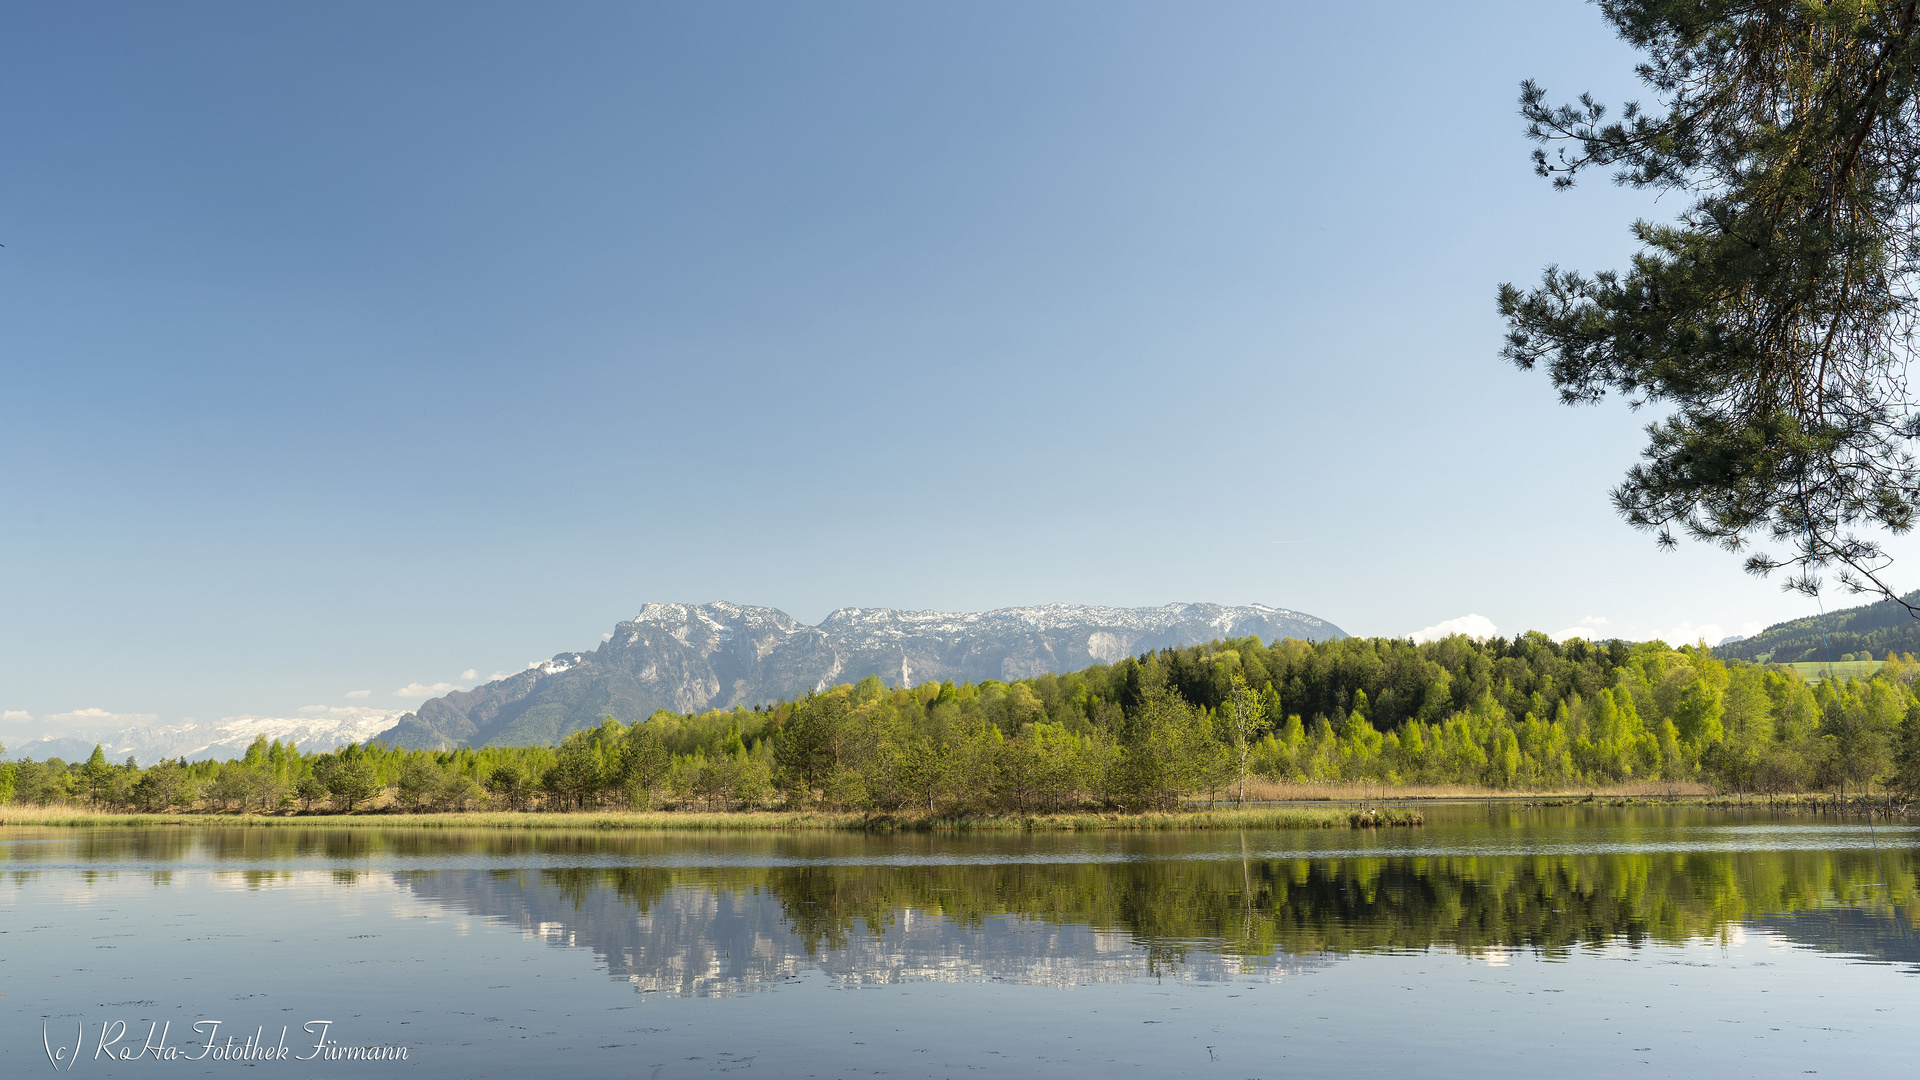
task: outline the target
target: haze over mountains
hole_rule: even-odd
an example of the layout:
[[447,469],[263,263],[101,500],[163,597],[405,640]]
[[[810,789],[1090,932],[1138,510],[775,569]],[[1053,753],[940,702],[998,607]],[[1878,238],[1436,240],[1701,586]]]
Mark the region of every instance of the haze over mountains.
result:
[[1277,607],[1191,604],[1132,609],[1059,604],[972,613],[917,612],[851,608],[836,610],[817,626],[808,626],[775,609],[716,602],[703,605],[648,603],[634,619],[621,622],[594,653],[568,652],[506,678],[428,701],[378,737],[399,747],[437,749],[461,746],[550,744],[609,715],[629,724],[664,708],[680,713],[769,702],[873,675],[892,685],[1016,678],[1070,671],[1159,648],[1243,636],[1324,640],[1348,636],[1326,620]]
[[[8,739],[5,758],[43,760],[56,757],[68,761],[84,761],[97,743],[115,764],[131,756],[144,767],[169,757],[193,760],[238,758],[257,735],[296,745],[305,752],[329,751],[351,743],[364,742],[394,723],[400,712],[373,708],[311,706],[295,717],[241,716],[206,722],[188,720],[163,724],[155,717],[115,717],[95,709],[58,718],[56,732],[31,739]],[[126,723],[130,719],[151,721]]]

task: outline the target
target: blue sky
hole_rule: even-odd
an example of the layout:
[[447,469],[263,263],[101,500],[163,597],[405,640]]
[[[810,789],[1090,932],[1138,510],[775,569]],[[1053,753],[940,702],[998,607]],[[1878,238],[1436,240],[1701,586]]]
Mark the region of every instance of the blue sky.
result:
[[1476,612],[1504,633],[1589,626],[1599,635],[1731,634],[1811,610],[1710,548],[1662,554],[1611,514],[1605,493],[1636,456],[1645,414],[1559,407],[1544,379],[1502,365],[1494,289],[1553,263],[1595,270],[1624,262],[1629,219],[1678,210],[1598,182],[1559,194],[1531,175],[1514,108],[1520,78],[1617,101],[1632,94],[1631,56],[1588,4],[1120,4],[15,5],[0,13],[0,461],[0,739],[93,717],[196,718],[410,705],[403,686],[461,683],[597,640],[646,601],[734,599],[817,620],[839,605],[971,610],[1030,603],[1264,602],[1316,613],[1357,634],[1401,634]]

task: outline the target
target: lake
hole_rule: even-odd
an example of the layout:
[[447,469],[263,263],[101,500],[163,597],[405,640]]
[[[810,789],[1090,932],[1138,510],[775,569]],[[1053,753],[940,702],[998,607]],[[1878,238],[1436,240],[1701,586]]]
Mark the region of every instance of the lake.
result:
[[1421,1076],[1906,1074],[1920,1022],[1920,934],[1912,901],[1920,860],[1920,827],[1698,807],[1515,807],[1462,804],[1430,807],[1420,829],[1002,835],[692,834],[205,827],[0,830],[0,1074],[216,1075],[445,1077],[702,1076],[721,1071],[777,1076]]

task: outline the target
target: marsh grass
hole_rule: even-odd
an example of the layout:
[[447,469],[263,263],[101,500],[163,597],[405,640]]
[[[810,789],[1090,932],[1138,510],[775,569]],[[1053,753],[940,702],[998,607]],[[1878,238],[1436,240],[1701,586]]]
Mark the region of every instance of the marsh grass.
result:
[[1591,794],[1601,798],[1673,799],[1709,796],[1715,792],[1711,785],[1695,781],[1636,781],[1616,784],[1587,786],[1497,789],[1474,785],[1432,784],[1406,784],[1398,785],[1330,783],[1282,783],[1263,778],[1250,779],[1246,795],[1250,802],[1352,802],[1479,799],[1523,801],[1558,798],[1584,799]]
[[1911,817],[1920,811],[1920,805],[1910,792],[1877,792],[1869,795],[1851,794],[1842,797],[1831,791],[1769,795],[1745,794],[1720,796],[1705,801],[1705,805],[1720,808],[1760,809],[1799,814],[1875,815]]
[[870,814],[825,811],[716,813],[637,811],[537,812],[491,811],[412,814],[384,813],[335,814],[137,813],[101,813],[75,806],[52,805],[44,807],[0,806],[0,826],[96,827],[219,826],[324,828],[349,827],[445,829],[543,829],[676,832],[769,831],[914,832],[1029,831],[1162,831],[1222,829],[1302,829],[1420,825],[1423,819],[1418,811],[1394,807],[1363,810],[1288,808],[1217,809],[1159,813],[1077,813],[991,816],[944,816],[920,814]]
[[971,817],[937,817],[921,815],[875,815],[853,827],[869,831],[1099,831],[1162,831],[1224,829],[1305,829],[1422,824],[1423,818],[1417,811],[1395,808],[1372,811],[1355,811],[1290,808],[1251,808],[1127,814],[1073,813]]

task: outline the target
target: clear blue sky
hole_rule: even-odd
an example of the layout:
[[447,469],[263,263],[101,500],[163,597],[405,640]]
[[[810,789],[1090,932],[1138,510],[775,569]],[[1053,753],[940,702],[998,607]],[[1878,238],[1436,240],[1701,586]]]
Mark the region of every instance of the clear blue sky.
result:
[[1712,549],[1663,555],[1612,515],[1605,493],[1637,454],[1644,415],[1558,406],[1546,381],[1502,366],[1494,289],[1553,263],[1596,270],[1624,261],[1631,217],[1678,210],[1599,183],[1557,194],[1531,175],[1514,105],[1520,78],[1617,100],[1632,92],[1631,56],[1585,3],[1131,4],[13,4],[0,13],[0,509],[0,737],[77,708],[199,720],[312,705],[402,707],[395,688],[482,675],[582,647],[650,599],[775,605],[811,622],[844,605],[970,610],[1029,603],[1263,602],[1310,611],[1359,634],[1399,634],[1475,612],[1506,633],[1604,619],[1598,634],[1730,633],[1811,610]]

